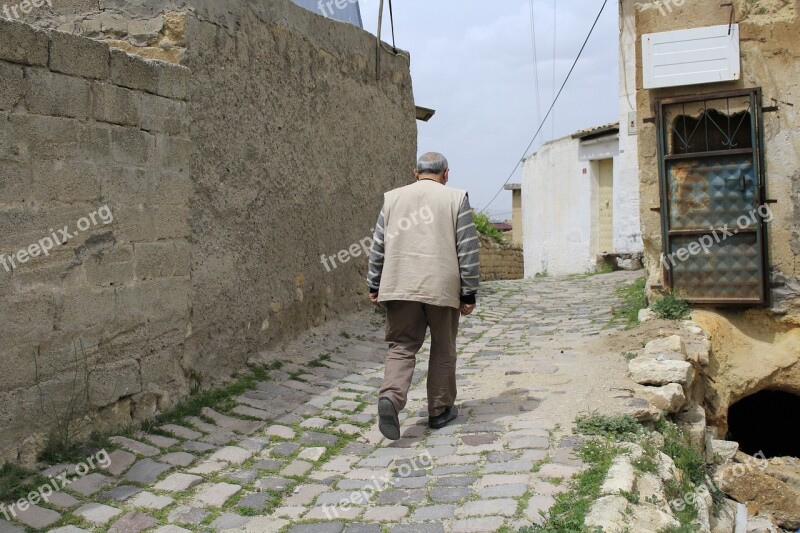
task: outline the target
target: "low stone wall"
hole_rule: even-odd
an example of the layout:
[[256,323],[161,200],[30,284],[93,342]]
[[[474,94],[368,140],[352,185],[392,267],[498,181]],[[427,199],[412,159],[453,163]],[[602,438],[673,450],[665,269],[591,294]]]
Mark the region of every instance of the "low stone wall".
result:
[[509,280],[521,279],[524,278],[524,260],[522,246],[510,242],[504,243],[500,243],[488,237],[480,235],[481,281]]
[[[679,334],[650,341],[629,363],[630,378],[637,383],[631,414],[643,423],[651,423],[665,417],[674,421],[684,432],[689,441],[706,459],[710,474],[704,486],[671,502],[662,499],[655,506],[647,494],[664,494],[663,484],[671,483],[670,468],[662,468],[663,478],[647,485],[629,474],[635,470],[630,464],[642,451],[634,444],[627,444],[633,451],[629,457],[620,457],[611,470],[605,485],[614,489],[595,503],[587,520],[587,526],[602,526],[607,531],[621,531],[623,526],[631,523],[628,517],[619,519],[615,509],[622,505],[627,508],[628,502],[617,494],[620,489],[630,493],[638,490],[642,497],[632,514],[637,525],[638,518],[657,519],[658,526],[646,529],[659,530],[675,524],[674,511],[683,505],[681,501],[694,503],[698,510],[698,532],[731,533],[735,531],[775,531],[773,523],[792,531],[800,527],[800,471],[796,458],[765,458],[761,453],[751,456],[739,451],[739,443],[725,440],[727,427],[723,420],[714,420],[714,403],[708,403],[708,389],[715,386],[710,378],[718,365],[710,334],[698,325],[696,314],[693,319],[679,323]],[[728,498],[722,500],[717,513],[712,512],[711,495],[714,491],[724,493]],[[652,313],[644,312],[639,316],[646,321],[652,317]]]

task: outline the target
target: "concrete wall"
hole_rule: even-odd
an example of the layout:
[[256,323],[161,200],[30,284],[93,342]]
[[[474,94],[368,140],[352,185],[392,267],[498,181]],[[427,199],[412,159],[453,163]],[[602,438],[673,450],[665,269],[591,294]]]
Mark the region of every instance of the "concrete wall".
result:
[[614,241],[615,251],[622,253],[642,253],[644,246],[642,240],[641,221],[639,207],[639,169],[637,135],[629,132],[629,123],[636,125],[636,41],[634,0],[620,0],[620,41],[619,45],[620,93],[619,105],[620,109],[619,155],[615,163],[615,194],[614,211],[615,215]]
[[800,119],[796,104],[800,96],[800,42],[797,38],[800,26],[797,2],[764,0],[735,2],[735,21],[739,23],[741,35],[742,77],[739,81],[644,91],[642,87],[641,62],[641,34],[717,25],[728,24],[731,9],[703,0],[687,0],[679,6],[675,2],[669,3],[669,9],[658,9],[656,2],[636,2],[635,22],[637,35],[636,52],[637,121],[641,196],[641,213],[645,251],[645,265],[649,272],[648,286],[663,284],[662,271],[658,263],[662,249],[660,214],[649,209],[660,206],[656,129],[655,124],[643,121],[653,115],[656,98],[758,87],[763,89],[763,106],[778,106],[778,111],[764,114],[764,134],[768,198],[778,199],[778,203],[770,205],[775,219],[768,226],[769,253],[774,307],[778,313],[788,312],[785,322],[796,325],[800,320],[800,176],[800,136]]
[[128,423],[168,407],[188,391],[188,381],[200,376],[205,384],[241,370],[264,349],[324,320],[364,306],[366,259],[363,255],[329,270],[321,264],[321,255],[334,255],[371,234],[385,190],[410,182],[416,151],[416,126],[408,56],[383,52],[381,80],[376,79],[374,38],[351,25],[326,20],[284,0],[266,2],[126,3],[54,3],[55,12],[38,11],[36,23],[102,37],[106,18],[128,28],[104,39],[147,57],[162,40],[165,56],[185,66],[141,60],[87,39],[35,31],[26,25],[5,23],[0,32],[0,116],[3,126],[0,139],[2,252],[18,250],[108,203],[115,222],[93,228],[49,256],[9,274],[0,269],[4,311],[0,317],[3,355],[0,382],[0,459],[29,459],[49,428],[34,381],[33,352],[37,355],[48,398],[61,402],[75,379],[72,341],[82,339],[91,360],[90,413],[101,413],[93,429]]
[[481,276],[482,281],[509,280],[523,279],[524,275],[524,261],[522,247],[514,243],[500,243],[488,237],[480,235],[480,244]]
[[523,166],[524,239],[525,276],[530,277],[542,273],[557,275],[585,272],[591,268],[590,247],[590,214],[591,192],[590,183],[581,172],[582,167],[578,161],[579,141],[569,137],[544,144],[537,154],[527,160]]

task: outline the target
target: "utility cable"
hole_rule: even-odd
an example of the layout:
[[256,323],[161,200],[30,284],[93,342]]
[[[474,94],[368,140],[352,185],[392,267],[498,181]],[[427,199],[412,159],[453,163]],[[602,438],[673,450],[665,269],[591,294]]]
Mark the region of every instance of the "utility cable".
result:
[[[557,11],[557,0],[553,0],[554,17],[553,46],[552,82],[552,96],[555,101],[556,70],[557,46],[557,24],[558,20]],[[551,138],[555,139],[555,125],[556,119],[555,110],[553,111]]]
[[392,0],[389,0],[389,8],[391,28],[392,34],[393,47],[395,54],[397,51],[396,41],[395,34],[395,27],[393,13],[393,9]]
[[541,122],[532,139],[525,150],[522,157],[518,161],[509,175],[498,191],[492,199],[481,211],[483,214],[488,209],[502,192],[505,186],[511,179],[537,138],[547,121],[572,74],[577,64],[581,57],[584,50],[607,4],[608,0],[604,0],[599,12],[587,36],[560,89],[554,99],[547,113]]
[[540,86],[538,66],[538,58],[536,34],[534,4],[534,0],[529,0],[531,28],[531,36],[534,67],[534,74],[536,93],[536,107],[537,113],[536,118],[537,122],[541,120],[541,103]]
[[376,54],[376,79],[380,81],[380,75],[381,71],[380,66],[382,41],[381,43],[382,24],[384,7],[384,0],[380,0],[379,8],[378,23],[377,31]]

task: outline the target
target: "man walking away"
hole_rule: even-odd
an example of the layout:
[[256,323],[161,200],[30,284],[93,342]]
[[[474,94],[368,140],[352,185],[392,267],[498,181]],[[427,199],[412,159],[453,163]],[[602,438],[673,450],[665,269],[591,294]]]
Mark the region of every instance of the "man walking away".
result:
[[445,187],[449,177],[448,162],[442,154],[426,153],[420,159],[415,173],[416,183],[386,193],[382,210],[377,221],[369,262],[368,283],[371,301],[378,306],[385,304],[387,309],[386,340],[389,344],[384,381],[381,387],[378,406],[380,431],[390,440],[400,439],[399,412],[405,407],[416,363],[416,355],[424,342],[427,329],[431,331],[431,350],[427,385],[429,426],[434,429],[442,428],[457,417],[456,396],[456,341],[460,315],[469,315],[474,311],[479,283],[479,243],[467,192]]

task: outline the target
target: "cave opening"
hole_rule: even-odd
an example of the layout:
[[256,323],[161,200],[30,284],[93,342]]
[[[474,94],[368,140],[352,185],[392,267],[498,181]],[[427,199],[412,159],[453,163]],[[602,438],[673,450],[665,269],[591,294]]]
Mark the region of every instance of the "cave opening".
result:
[[800,457],[800,424],[797,424],[797,418],[800,411],[800,396],[788,392],[773,390],[767,390],[756,393],[741,400],[729,408],[728,417],[729,434],[728,439],[739,443],[741,451],[752,456],[762,452],[767,458],[778,457]]

